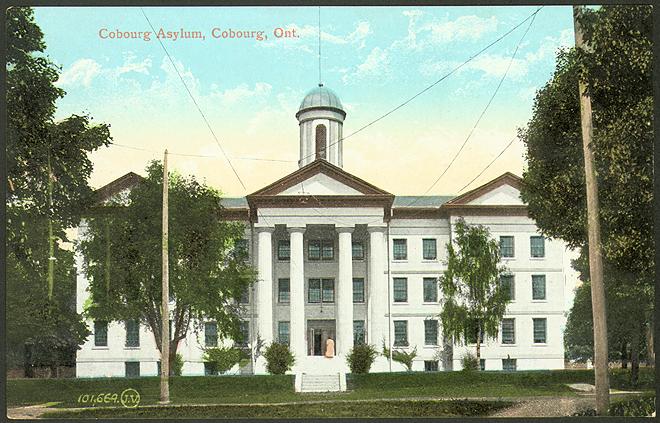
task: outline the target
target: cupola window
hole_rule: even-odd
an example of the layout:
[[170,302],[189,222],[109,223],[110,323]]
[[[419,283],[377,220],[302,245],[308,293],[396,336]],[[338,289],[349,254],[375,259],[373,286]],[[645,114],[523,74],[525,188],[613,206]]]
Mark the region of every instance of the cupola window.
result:
[[326,159],[326,134],[327,130],[325,125],[320,124],[316,126],[316,135],[315,139],[316,153],[316,159]]

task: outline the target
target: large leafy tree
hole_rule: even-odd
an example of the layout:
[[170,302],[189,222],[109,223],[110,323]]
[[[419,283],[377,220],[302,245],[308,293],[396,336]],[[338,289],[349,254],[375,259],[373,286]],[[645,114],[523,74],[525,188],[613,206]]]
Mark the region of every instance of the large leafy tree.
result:
[[507,271],[500,263],[500,255],[498,243],[491,238],[488,229],[480,225],[468,225],[463,219],[459,219],[455,226],[455,237],[453,242],[447,244],[447,268],[439,280],[443,295],[443,307],[440,315],[444,336],[467,344],[471,339],[476,338],[476,356],[480,358],[481,337],[497,337],[500,324],[510,300],[508,291],[500,282],[500,276]]
[[[607,291],[616,290],[627,299],[608,297],[608,308],[625,304],[637,307],[634,301],[646,303],[637,308],[652,308],[655,274],[653,226],[653,165],[652,14],[650,6],[604,6],[595,10],[587,10],[580,18],[587,48],[583,50],[568,49],[558,54],[556,69],[552,79],[537,93],[532,118],[520,135],[526,146],[528,169],[524,172],[521,196],[529,205],[529,213],[545,236],[564,240],[572,247],[587,251],[586,196],[580,122],[578,79],[586,81],[592,100],[594,129],[593,146],[599,188],[601,232],[604,258],[609,268],[605,283]],[[652,327],[654,314],[646,313],[643,322]]]
[[[59,69],[44,55],[45,45],[42,32],[34,21],[33,11],[29,8],[12,7],[7,10],[7,113],[8,121],[7,144],[7,185],[7,267],[8,353],[11,360],[17,359],[26,344],[34,346],[31,355],[44,365],[47,356],[55,357],[54,348],[69,356],[85,338],[86,332],[71,300],[75,295],[74,270],[72,251],[61,247],[67,241],[64,229],[77,225],[84,208],[91,202],[92,191],[87,182],[93,168],[87,154],[111,142],[108,125],[91,125],[91,117],[74,115],[60,121],[54,122],[56,103],[65,93],[54,84],[59,77]],[[51,360],[51,364],[62,360]]]
[[[173,302],[171,314],[172,326],[170,348],[170,360],[174,360],[179,342],[191,331],[199,330],[204,319],[216,320],[219,337],[239,338],[239,298],[256,279],[256,274],[248,262],[246,252],[239,241],[244,237],[244,224],[220,220],[220,193],[191,177],[171,174],[169,178],[169,264],[170,296]],[[86,221],[86,234],[78,244],[84,257],[84,269],[90,284],[91,300],[86,306],[85,314],[94,319],[114,321],[137,320],[142,324],[147,325],[154,335],[157,347],[161,347],[161,329],[162,258],[161,251],[162,227],[162,164],[152,161],[147,168],[147,177],[131,190],[127,198],[111,201],[99,208]]]

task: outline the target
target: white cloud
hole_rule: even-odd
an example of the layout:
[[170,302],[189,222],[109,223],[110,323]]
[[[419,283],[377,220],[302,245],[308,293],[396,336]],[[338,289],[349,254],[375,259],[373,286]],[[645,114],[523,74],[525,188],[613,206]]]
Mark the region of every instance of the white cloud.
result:
[[116,70],[117,75],[120,75],[131,72],[141,73],[147,75],[149,74],[149,70],[152,66],[152,62],[151,58],[146,58],[140,62],[136,62],[137,57],[131,52],[129,52],[124,55],[124,62],[122,66],[119,66]]
[[488,18],[482,18],[472,15],[467,16],[461,16],[452,21],[426,23],[420,28],[419,32],[429,32],[429,41],[438,44],[442,44],[457,40],[469,40],[474,41],[486,34],[497,30],[498,21],[495,16]]
[[574,35],[572,29],[566,29],[561,31],[558,37],[545,37],[537,51],[528,53],[525,58],[530,62],[534,62],[542,60],[548,57],[554,60],[557,51],[563,48],[572,46],[574,42]]
[[95,76],[101,72],[101,65],[92,59],[79,59],[63,72],[62,73],[56,83],[56,85],[64,87],[68,86],[81,85],[87,87],[90,85]]
[[256,82],[252,90],[247,84],[241,84],[237,86],[218,93],[214,93],[214,95],[220,98],[224,102],[231,104],[252,97],[267,96],[271,91],[272,87],[270,84],[263,82]]
[[510,62],[511,64],[507,76],[514,79],[526,75],[528,71],[528,65],[526,61],[522,59],[514,59],[511,62],[511,57],[489,54],[484,54],[470,61],[464,68],[481,71],[487,76],[501,77],[506,73]]
[[358,23],[356,29],[352,33],[347,36],[347,41],[354,43],[358,43],[360,44],[358,48],[360,49],[365,47],[365,40],[368,35],[372,33],[369,22],[362,21]]
[[363,63],[359,64],[356,68],[354,72],[345,74],[342,78],[343,82],[347,84],[354,80],[360,80],[369,76],[380,76],[387,73],[387,66],[389,63],[389,53],[387,49],[382,49],[378,47],[374,47],[371,51]]

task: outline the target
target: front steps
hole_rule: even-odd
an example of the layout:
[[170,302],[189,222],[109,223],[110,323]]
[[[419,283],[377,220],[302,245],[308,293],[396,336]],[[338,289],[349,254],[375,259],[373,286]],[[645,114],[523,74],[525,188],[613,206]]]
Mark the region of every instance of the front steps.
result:
[[326,374],[322,375],[318,374],[297,373],[295,379],[295,387],[297,392],[308,393],[317,392],[340,392],[346,390],[346,381],[344,373]]

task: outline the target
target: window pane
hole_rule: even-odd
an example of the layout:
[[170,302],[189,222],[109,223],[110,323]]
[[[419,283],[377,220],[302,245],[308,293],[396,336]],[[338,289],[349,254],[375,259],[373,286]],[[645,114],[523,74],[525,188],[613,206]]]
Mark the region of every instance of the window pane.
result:
[[140,375],[140,363],[138,362],[125,362],[125,376],[128,377],[139,377]]
[[[477,336],[479,333],[479,328],[477,320],[473,321],[466,330],[466,339],[468,344],[477,344]],[[479,339],[481,345],[484,341],[484,334],[482,329]]]
[[283,344],[287,344],[288,345],[290,341],[290,322],[288,321],[280,321],[282,322],[278,322],[278,342]]
[[236,345],[242,347],[243,347],[247,346],[250,339],[250,332],[249,321],[241,321],[239,324],[240,338],[236,341]]
[[436,239],[423,239],[423,258],[426,260],[435,260],[437,257]]
[[323,287],[322,298],[322,302],[326,303],[330,303],[334,302],[334,280],[332,279],[323,279],[322,281]]
[[362,242],[353,242],[352,245],[352,256],[353,260],[360,260],[364,259],[364,246]]
[[500,251],[501,257],[514,257],[514,236],[500,236]]
[[249,302],[250,293],[249,292],[249,288],[245,288],[247,289],[244,289],[239,300],[240,303],[243,304],[248,304]]
[[514,275],[501,275],[500,278],[500,282],[504,291],[508,292],[509,296],[508,295],[509,300],[515,300],[515,282]]
[[544,244],[544,237],[540,236],[531,236],[530,239],[530,243],[531,257],[544,257],[545,253]]
[[407,302],[407,278],[393,278],[393,288],[394,302]]
[[288,240],[279,240],[278,243],[278,260],[290,260],[290,241]]
[[485,371],[486,369],[486,363],[485,359],[480,359],[480,369],[481,371]]
[[290,279],[286,278],[278,279],[278,303],[286,303],[290,302]]
[[437,360],[427,361],[424,361],[425,369],[425,371],[438,371],[438,362]]
[[139,347],[139,322],[135,320],[130,320],[125,322],[126,332],[126,342],[125,347]]
[[216,347],[218,339],[217,338],[217,322],[205,322],[204,326],[205,330],[205,347]]
[[321,256],[321,242],[318,240],[310,240],[308,246],[308,259],[311,260],[320,260]]
[[425,345],[437,345],[438,337],[438,320],[424,320],[425,332]]
[[435,278],[423,278],[423,302],[437,302],[438,298],[437,279]]
[[236,256],[240,258],[247,259],[249,255],[248,254],[248,241],[249,240],[241,238],[243,239],[239,239],[235,240],[234,247],[234,252]]
[[394,321],[394,346],[408,346],[407,331],[407,321],[404,320],[400,321]]
[[108,346],[107,339],[107,335],[108,325],[106,321],[94,321],[94,336],[95,346]]
[[334,241],[332,240],[323,240],[321,244],[322,246],[322,260],[333,260],[334,258]]
[[393,239],[393,260],[407,260],[407,244],[406,239]]
[[363,320],[356,320],[353,322],[354,344],[355,345],[364,344],[365,342],[365,321]]
[[546,343],[546,318],[533,318],[534,338],[534,343]]
[[511,318],[506,318],[502,320],[502,344],[515,344],[515,319]]
[[517,367],[516,359],[502,359],[502,366],[504,371],[516,371]]
[[309,303],[317,303],[321,302],[321,279],[309,279],[308,298]]
[[365,299],[365,291],[364,278],[353,278],[353,303],[364,303]]
[[545,275],[532,275],[532,288],[533,300],[546,300],[546,279]]
[[216,363],[212,363],[206,362],[204,364],[204,372],[205,376],[213,376],[218,374],[218,372],[216,368]]

